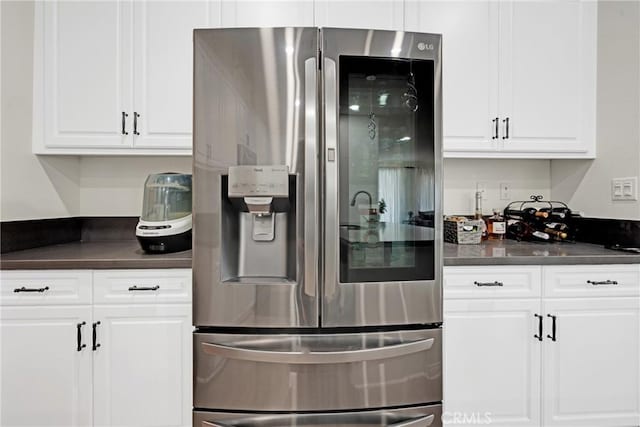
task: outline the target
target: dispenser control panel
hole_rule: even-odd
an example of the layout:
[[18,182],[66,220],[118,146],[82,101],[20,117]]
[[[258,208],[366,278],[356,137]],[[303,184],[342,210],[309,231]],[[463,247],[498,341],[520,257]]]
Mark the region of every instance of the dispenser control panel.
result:
[[239,197],[262,197],[285,198],[289,197],[289,175],[288,166],[233,166],[229,168],[228,183],[228,197],[232,198]]

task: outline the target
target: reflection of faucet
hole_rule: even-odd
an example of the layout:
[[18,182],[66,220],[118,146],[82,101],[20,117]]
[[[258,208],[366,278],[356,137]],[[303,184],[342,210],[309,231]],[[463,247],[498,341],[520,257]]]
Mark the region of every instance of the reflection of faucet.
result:
[[357,196],[360,194],[365,194],[368,196],[369,202],[369,209],[371,209],[372,203],[372,197],[370,193],[366,191],[362,190],[356,192],[352,198],[350,204],[351,207],[355,206]]

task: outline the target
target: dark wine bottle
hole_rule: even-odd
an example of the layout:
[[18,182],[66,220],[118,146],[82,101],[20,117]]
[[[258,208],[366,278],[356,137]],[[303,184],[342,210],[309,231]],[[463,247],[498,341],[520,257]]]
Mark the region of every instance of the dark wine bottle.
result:
[[505,215],[508,217],[514,217],[524,219],[526,220],[545,219],[549,217],[549,212],[539,211],[532,207],[528,208],[525,208],[521,210],[511,209],[505,209]]
[[559,240],[563,240],[567,238],[567,236],[568,236],[566,232],[547,227],[547,228],[544,229],[544,232],[555,237]]
[[515,237],[515,239],[519,241],[523,240],[530,241],[544,241],[546,242],[551,240],[551,235],[546,232],[537,230],[529,224],[523,221],[519,221],[511,224],[508,226],[507,231],[509,236]]

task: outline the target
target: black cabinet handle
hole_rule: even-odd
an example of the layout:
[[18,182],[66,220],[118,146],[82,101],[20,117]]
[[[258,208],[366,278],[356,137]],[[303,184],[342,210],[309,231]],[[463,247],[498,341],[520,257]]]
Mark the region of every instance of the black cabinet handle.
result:
[[587,280],[587,283],[595,286],[600,285],[618,285],[618,282],[616,281],[609,280],[599,281],[595,281]]
[[499,124],[499,119],[497,116],[496,118],[491,121],[495,124],[495,129],[494,134],[492,137],[492,139],[498,139],[498,134],[499,128],[498,130]]
[[92,351],[96,351],[98,347],[101,347],[101,344],[97,343],[97,325],[99,325],[102,323],[99,321],[93,323],[92,328]]
[[159,285],[156,285],[152,287],[139,287],[134,285],[128,288],[129,291],[155,291],[160,289]]
[[543,341],[543,316],[540,315],[536,313],[536,314],[533,315],[537,318],[538,318],[538,334],[533,336],[536,338],[540,341]]
[[134,135],[140,135],[140,134],[137,129],[138,120],[137,120],[139,116],[141,115],[136,112],[134,112],[133,130]]
[[510,119],[508,117],[503,120],[503,123],[505,123],[505,136],[502,137],[503,140],[509,138],[509,123]]
[[85,321],[82,322],[77,324],[77,350],[78,352],[82,351],[82,349],[86,347],[86,344],[82,344],[82,329],[81,331],[82,326],[86,325]]
[[121,124],[122,128],[121,133],[122,131],[122,135],[128,135],[128,133],[125,128],[126,128],[126,117],[128,117],[128,115],[127,113],[123,111],[122,114]]
[[554,315],[547,314],[547,318],[548,317],[552,318],[552,335],[547,335],[547,338],[549,338],[553,341],[555,342],[556,340],[556,323],[557,317]]
[[48,286],[46,286],[42,288],[27,288],[23,286],[24,287],[14,289],[14,293],[25,292],[37,292],[42,293],[50,289]]
[[474,284],[479,287],[501,287],[505,285],[501,282],[496,281],[492,282],[482,282],[474,281]]

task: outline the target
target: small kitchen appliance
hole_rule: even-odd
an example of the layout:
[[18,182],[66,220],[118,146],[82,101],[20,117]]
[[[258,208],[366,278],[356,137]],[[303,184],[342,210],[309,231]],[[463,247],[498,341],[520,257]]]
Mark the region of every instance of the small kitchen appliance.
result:
[[136,236],[144,251],[151,253],[163,253],[180,251],[190,249],[192,242],[192,175],[169,172],[149,175],[145,182],[142,214],[136,228]]

